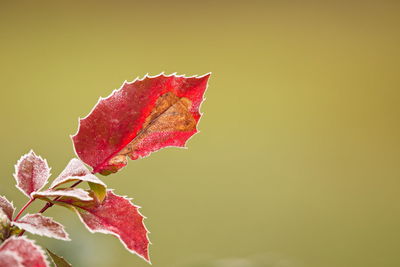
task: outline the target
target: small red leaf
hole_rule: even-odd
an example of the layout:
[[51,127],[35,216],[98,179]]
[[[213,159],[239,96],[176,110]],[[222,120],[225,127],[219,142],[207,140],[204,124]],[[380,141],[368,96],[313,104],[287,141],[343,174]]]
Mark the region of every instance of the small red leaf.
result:
[[4,196],[0,196],[0,207],[7,216],[9,220],[12,220],[13,215],[15,211],[15,209],[12,203],[13,202],[8,201]]
[[22,263],[23,262],[21,257],[16,253],[11,251],[0,251],[0,267],[24,267]]
[[[34,242],[24,237],[11,237],[5,241],[0,247],[0,252],[1,253],[0,263],[3,256],[8,258],[5,259],[9,260],[9,257],[7,257],[7,254],[10,255],[8,252],[18,255],[19,258],[22,262],[22,266],[27,267],[48,267],[49,265],[45,255],[41,248],[34,244]],[[9,266],[5,265],[5,266],[10,267],[14,267],[14,265]]]
[[70,240],[67,233],[65,231],[63,226],[59,223],[53,220],[52,218],[46,217],[40,214],[28,214],[12,224],[16,226],[33,234],[59,239],[63,240],[68,241]]
[[103,201],[106,193],[106,186],[101,180],[91,173],[83,163],[80,159],[73,158],[68,164],[61,174],[54,180],[50,187],[50,188],[54,188],[68,182],[77,181],[86,181],[89,185],[92,190],[94,190],[95,196],[98,200]]
[[50,187],[50,188],[54,188],[68,182],[77,181],[79,180],[93,183],[97,184],[105,188],[107,186],[101,180],[91,173],[83,163],[78,159],[74,158],[72,159],[71,159],[67,166],[63,171],[52,183]]
[[36,192],[43,188],[47,181],[50,176],[50,169],[48,166],[47,161],[38,156],[31,150],[30,152],[22,157],[15,166],[15,172],[14,176],[17,182],[17,188],[22,192],[29,197],[32,192]]
[[56,190],[50,189],[44,191],[32,193],[32,197],[35,198],[44,198],[46,199],[50,197],[64,197],[62,196],[76,198],[83,201],[89,201],[94,199],[89,195],[89,193],[88,192],[80,188],[63,188],[65,189],[60,189]]
[[147,156],[151,153],[165,147],[172,146],[183,147],[188,139],[197,132],[197,124],[201,116],[199,109],[207,84],[210,74],[200,77],[186,77],[174,75],[169,76],[161,75],[154,77],[149,77],[129,83],[125,83],[119,90],[115,90],[109,97],[101,99],[87,117],[81,120],[77,134],[72,137],[76,152],[80,159],[92,167],[94,173],[108,174],[117,171],[127,164],[127,156],[134,160],[138,158]]
[[74,207],[77,213],[90,232],[97,232],[114,235],[119,239],[130,252],[135,253],[150,263],[148,252],[149,241],[147,236],[148,232],[143,222],[144,217],[139,213],[138,209],[139,207],[132,204],[129,199],[114,194],[112,191],[108,190],[106,198],[101,204],[95,201],[87,202],[81,202],[74,199],[66,198],[61,198],[58,202]]

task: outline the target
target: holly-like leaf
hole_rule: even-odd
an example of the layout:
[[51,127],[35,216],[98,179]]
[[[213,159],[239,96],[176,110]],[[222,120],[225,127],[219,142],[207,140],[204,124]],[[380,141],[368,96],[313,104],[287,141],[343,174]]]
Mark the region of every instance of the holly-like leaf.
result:
[[50,189],[44,191],[32,193],[32,197],[35,198],[40,198],[46,200],[51,197],[61,197],[63,196],[76,198],[83,201],[89,201],[93,199],[89,194],[88,192],[80,188],[66,188],[62,189],[56,189],[58,190]]
[[54,238],[66,241],[70,240],[67,233],[65,231],[63,226],[59,223],[53,220],[52,218],[46,217],[38,213],[36,214],[28,214],[14,222],[12,224],[16,226],[33,234]]
[[77,134],[72,137],[76,153],[80,159],[93,168],[93,172],[106,175],[117,171],[126,165],[128,156],[134,160],[140,157],[147,157],[150,153],[169,146],[184,147],[187,140],[198,131],[197,124],[201,116],[200,107],[210,74],[199,77],[186,77],[174,75],[169,76],[161,75],[154,77],[146,77],[141,80],[136,80],[130,83],[124,83],[120,89],[114,91],[108,98],[101,98],[90,114],[81,120]]
[[57,255],[48,249],[46,249],[49,255],[50,255],[53,262],[56,267],[71,267],[73,266],[64,259],[64,258]]
[[79,159],[73,158],[68,164],[61,174],[54,180],[50,187],[51,188],[55,188],[63,184],[74,181],[87,181],[92,189],[96,189],[94,191],[97,198],[101,201],[104,199],[106,192],[106,185],[101,180],[91,173],[83,163]]
[[7,216],[9,220],[12,220],[13,215],[15,211],[15,207],[14,207],[12,202],[8,201],[6,197],[2,196],[0,196],[0,207]]
[[22,192],[30,198],[31,193],[41,190],[47,182],[47,181],[50,176],[50,169],[47,163],[47,161],[38,156],[31,150],[28,154],[24,155],[17,163],[15,166],[15,172],[14,176],[17,182],[16,187]]
[[107,190],[107,195],[102,203],[98,202],[95,200],[87,202],[78,201],[73,198],[62,198],[54,203],[69,207],[76,211],[81,220],[86,226],[90,232],[94,233],[96,232],[114,235],[119,239],[130,252],[135,253],[147,261],[150,262],[148,251],[149,241],[147,236],[148,232],[143,222],[144,218],[138,211],[139,207],[132,204],[129,199],[115,194],[110,190]]
[[0,251],[0,267],[23,267],[22,260],[22,259],[17,253],[10,251]]
[[[4,259],[8,261],[12,260],[9,255],[14,254],[18,256],[14,260],[18,258],[19,263],[24,267],[48,267],[49,265],[45,255],[41,248],[34,243],[33,241],[28,239],[24,237],[15,237],[13,236],[6,240],[0,247],[0,263]],[[19,265],[5,265],[3,266],[12,267]]]

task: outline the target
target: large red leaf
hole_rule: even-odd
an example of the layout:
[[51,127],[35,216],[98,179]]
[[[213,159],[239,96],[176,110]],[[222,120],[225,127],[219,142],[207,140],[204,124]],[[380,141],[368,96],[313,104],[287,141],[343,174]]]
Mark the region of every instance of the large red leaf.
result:
[[70,240],[67,233],[65,231],[63,225],[53,220],[52,218],[46,217],[38,213],[36,214],[27,214],[22,218],[15,221],[12,224],[16,226],[33,234],[54,238],[66,241]]
[[146,77],[141,80],[136,80],[130,83],[124,83],[120,89],[114,91],[109,97],[100,99],[90,114],[81,120],[77,134],[72,137],[76,152],[80,159],[92,167],[94,173],[108,174],[117,171],[127,164],[127,156],[134,160],[140,157],[144,157],[164,147],[171,146],[183,147],[188,139],[197,132],[197,124],[201,116],[199,110],[210,74],[200,77],[188,77],[173,75],[169,76],[161,75],[154,77]]
[[[14,264],[19,262],[24,267],[48,267],[49,265],[45,255],[41,248],[34,244],[34,242],[24,237],[9,237],[0,247],[0,262],[3,262],[3,259]],[[18,266],[20,265],[2,265],[5,267],[11,267]],[[16,256],[14,260],[10,259],[10,255]]]
[[15,166],[15,172],[14,176],[17,182],[17,188],[22,192],[29,197],[32,192],[36,192],[43,188],[47,181],[50,176],[50,169],[47,163],[47,161],[38,156],[31,150],[28,154],[24,155],[17,163]]
[[23,263],[22,265],[22,260],[17,253],[10,251],[0,251],[0,267],[24,267]]
[[15,211],[15,209],[12,203],[13,202],[8,201],[4,196],[0,196],[0,207],[7,216],[9,220],[12,220],[12,217]]
[[96,232],[115,235],[119,239],[130,252],[135,253],[150,263],[148,251],[149,241],[147,236],[148,232],[143,222],[144,218],[138,211],[139,207],[132,204],[129,199],[115,194],[110,190],[108,190],[107,195],[102,203],[95,201],[79,201],[73,198],[68,198],[64,197],[60,199],[55,203],[64,205],[75,210],[90,232],[94,233]]

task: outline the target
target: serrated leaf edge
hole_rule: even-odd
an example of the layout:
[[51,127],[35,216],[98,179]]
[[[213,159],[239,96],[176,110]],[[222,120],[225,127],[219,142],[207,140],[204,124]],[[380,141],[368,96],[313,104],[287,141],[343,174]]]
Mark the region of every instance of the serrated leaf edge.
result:
[[49,171],[49,173],[48,177],[46,181],[41,188],[37,189],[38,190],[34,192],[36,192],[41,190],[48,184],[48,180],[51,176],[51,167],[49,167],[47,160],[42,158],[39,154],[38,156],[31,148],[31,150],[20,158],[14,166],[15,171],[13,175],[14,178],[17,184],[15,185],[18,190],[20,191],[29,198],[31,199],[31,196],[26,193],[23,189],[18,186],[18,177],[17,179],[18,171],[18,167],[24,159],[25,159],[30,155],[32,154],[37,157],[41,160],[45,162],[45,164]]
[[[11,213],[11,218],[9,218],[10,222],[13,218],[13,216],[16,210],[15,205],[14,207],[13,201],[9,201],[5,196],[0,196],[0,198],[6,199],[4,200],[9,203],[10,203],[13,210],[12,215]],[[7,214],[6,214],[7,216],[9,215]]]
[[15,267],[24,267],[22,263],[23,261],[22,257],[21,257],[16,253],[12,251],[0,251],[0,255],[2,253],[8,255],[6,254],[13,256],[11,257],[15,257],[16,261],[17,259],[18,265],[16,266],[12,266]]
[[[149,260],[148,260],[133,250],[129,249],[125,243],[122,240],[120,235],[110,231],[106,230],[94,230],[90,229],[84,221],[81,215],[77,209],[80,208],[74,206],[70,204],[64,203],[65,204],[62,206],[67,206],[75,211],[83,225],[86,227],[89,232],[93,234],[98,233],[100,233],[112,235],[116,237],[122,243],[126,250],[133,254],[135,254],[147,262],[151,265],[152,265],[150,258],[150,254],[149,256]],[[148,236],[150,233],[143,221],[148,218],[140,212],[141,207],[132,203],[132,198],[126,197],[128,196],[124,196],[116,195],[123,198],[127,200],[136,208],[139,215],[143,217],[142,222],[143,227],[146,231],[146,237],[148,241],[147,251],[149,251],[149,246],[152,244]],[[114,191],[114,189],[108,189],[108,191]]]
[[[33,198],[38,199],[47,199],[50,197],[70,197],[78,199],[82,201],[89,201],[93,200],[93,198],[89,196],[89,195],[86,190],[85,190],[81,188],[71,188],[77,191],[80,191],[86,193],[88,198],[85,198],[85,199],[70,195],[66,195],[61,194],[57,195],[51,195],[43,196],[43,193],[50,192],[66,192],[66,190],[62,190],[65,189],[70,189],[70,188],[63,188],[63,189],[50,189],[39,192],[34,192],[31,194]],[[71,191],[73,190],[69,190]]]
[[29,239],[27,237],[23,236],[18,237],[12,236],[6,240],[0,245],[0,248],[1,250],[1,246],[7,242],[9,240],[13,240],[13,239],[17,240],[22,239],[28,242],[34,246],[37,250],[41,252],[44,258],[45,264],[46,262],[47,267],[50,267],[50,262],[49,262],[45,252],[42,248],[41,246],[37,245],[35,240]]
[[[54,189],[59,186],[65,183],[71,182],[76,180],[79,181],[90,182],[104,186],[107,190],[107,185],[99,178],[93,173],[91,173],[87,167],[87,165],[81,160],[79,158],[73,158],[68,162],[67,167],[75,160],[80,162],[88,171],[88,173],[82,176],[69,176],[63,179],[57,183],[55,185],[55,183],[59,178],[61,174],[65,171],[65,169],[61,172],[59,176],[54,179],[50,186],[50,189]],[[91,175],[95,177],[97,179],[90,180],[92,179],[82,179],[82,177],[91,176]]]
[[[76,133],[70,136],[74,152],[77,157],[80,158],[77,152],[74,144],[73,139],[79,133],[81,126],[81,122],[89,117],[97,107],[101,101],[106,100],[111,97],[117,92],[121,90],[126,84],[129,85],[134,83],[138,81],[142,81],[148,78],[155,78],[160,76],[169,77],[173,76],[179,78],[195,78],[200,79],[204,77],[212,74],[212,72],[209,72],[203,75],[195,75],[186,77],[186,74],[179,75],[175,72],[169,75],[165,75],[164,71],[159,74],[152,76],[147,73],[142,78],[136,77],[133,81],[129,82],[126,79],[118,89],[114,89],[107,97],[99,97],[97,102],[86,116],[82,118],[78,116],[78,127]],[[206,98],[204,96],[208,88],[208,80],[207,82],[205,90],[203,94],[203,98],[199,106],[199,112],[200,116],[196,125],[196,129],[195,133],[188,138],[185,142],[183,146],[173,146],[175,145],[164,146],[163,149],[172,147],[182,149],[188,149],[186,145],[192,138],[200,132],[198,128],[201,119],[203,114],[204,114],[201,110],[201,105],[205,102]],[[147,157],[155,153],[160,151],[162,149],[159,149],[146,156]],[[113,154],[108,158],[112,158]],[[119,151],[115,153],[116,155]],[[129,160],[127,164],[129,164]],[[119,170],[120,171],[123,169]]]
[[44,216],[40,214],[38,214],[53,221],[54,223],[60,225],[66,235],[66,238],[52,237],[35,232],[33,232],[27,228],[30,228],[28,227],[21,227],[22,222],[21,224],[17,221],[21,220],[30,215],[36,215],[34,214],[30,214],[28,213],[23,216],[23,217],[16,221],[11,222],[11,224],[16,226],[32,234],[50,238],[52,238],[64,241],[71,241],[70,237],[69,239],[69,235],[65,230],[65,226],[60,223],[56,221],[51,217]]

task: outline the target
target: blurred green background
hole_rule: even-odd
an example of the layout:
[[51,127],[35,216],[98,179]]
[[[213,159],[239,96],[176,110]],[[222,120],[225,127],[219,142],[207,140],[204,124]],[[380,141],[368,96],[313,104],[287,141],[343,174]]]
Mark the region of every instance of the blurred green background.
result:
[[[400,1],[323,2],[259,1],[46,1],[2,1],[0,5],[0,74],[1,94],[0,173],[1,177],[0,194],[12,198],[19,207],[27,201],[14,186],[13,174],[16,161],[31,148],[47,159],[56,177],[74,155],[69,135],[76,132],[78,119],[89,113],[99,96],[106,96],[125,81],[162,72],[192,75],[212,72],[200,127],[201,132],[189,141],[188,150],[168,148],[145,159],[132,162],[122,172],[104,179],[117,194],[131,196],[148,218],[146,223],[151,232],[151,257],[154,266],[191,267],[335,267],[400,266],[400,103],[400,30]],[[100,234],[91,235],[72,213],[61,208],[52,208],[46,214],[65,224],[73,242],[66,242],[37,238],[39,244],[65,256],[75,266],[148,266],[142,259],[127,252],[116,238]],[[35,203],[30,212],[38,210],[42,203]]]

